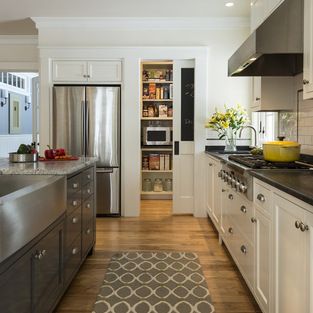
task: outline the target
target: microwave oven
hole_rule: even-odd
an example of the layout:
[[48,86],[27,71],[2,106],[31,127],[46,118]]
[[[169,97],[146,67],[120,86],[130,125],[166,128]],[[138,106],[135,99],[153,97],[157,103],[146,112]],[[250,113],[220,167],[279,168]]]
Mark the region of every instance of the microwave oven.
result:
[[149,127],[143,127],[143,145],[172,145],[172,138],[173,136],[172,131],[172,127],[151,126],[147,126]]

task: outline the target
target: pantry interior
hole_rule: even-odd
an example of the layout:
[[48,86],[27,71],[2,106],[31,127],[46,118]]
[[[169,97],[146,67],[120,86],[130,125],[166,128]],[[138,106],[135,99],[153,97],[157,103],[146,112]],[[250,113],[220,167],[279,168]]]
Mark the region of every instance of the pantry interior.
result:
[[141,61],[141,88],[140,92],[141,96],[140,103],[141,126],[141,200],[172,200],[173,196],[173,100],[173,60],[159,60],[157,61]]

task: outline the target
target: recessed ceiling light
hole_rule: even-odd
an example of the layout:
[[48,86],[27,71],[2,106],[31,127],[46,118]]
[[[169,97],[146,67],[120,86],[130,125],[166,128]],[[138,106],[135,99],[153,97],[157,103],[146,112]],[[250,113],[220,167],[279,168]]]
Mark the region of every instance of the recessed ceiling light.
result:
[[231,7],[234,6],[234,2],[229,2],[225,3],[226,8],[227,7]]

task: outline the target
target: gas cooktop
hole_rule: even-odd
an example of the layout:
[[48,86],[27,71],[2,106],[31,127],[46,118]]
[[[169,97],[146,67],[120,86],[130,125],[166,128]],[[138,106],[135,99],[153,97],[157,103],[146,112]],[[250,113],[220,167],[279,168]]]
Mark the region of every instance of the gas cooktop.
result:
[[231,155],[227,158],[230,160],[243,165],[249,168],[256,169],[308,169],[309,167],[313,167],[313,164],[303,164],[296,162],[272,162],[264,160],[263,156],[261,155],[248,155],[243,154],[239,155]]

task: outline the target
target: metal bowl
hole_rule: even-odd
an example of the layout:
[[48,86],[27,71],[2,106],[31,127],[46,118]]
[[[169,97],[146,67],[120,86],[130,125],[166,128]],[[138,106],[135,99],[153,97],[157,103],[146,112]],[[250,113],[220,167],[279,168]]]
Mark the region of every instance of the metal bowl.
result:
[[9,153],[9,161],[12,163],[19,163],[34,162],[38,162],[38,153],[30,154],[19,154],[14,152],[10,152],[12,153]]

